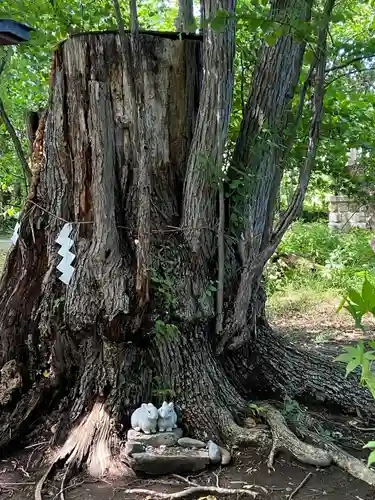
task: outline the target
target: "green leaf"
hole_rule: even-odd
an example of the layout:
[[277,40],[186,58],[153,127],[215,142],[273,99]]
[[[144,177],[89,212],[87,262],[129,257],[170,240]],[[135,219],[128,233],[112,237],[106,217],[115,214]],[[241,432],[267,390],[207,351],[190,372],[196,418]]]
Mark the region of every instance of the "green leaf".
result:
[[304,59],[305,57],[305,62],[310,65],[315,60],[315,56],[314,52],[310,50],[306,50],[305,52]]
[[368,279],[366,277],[363,283],[362,290],[362,295],[363,301],[365,305],[366,311],[370,311],[371,309],[375,307],[375,289]]
[[186,26],[186,31],[190,32],[194,32],[196,31],[198,27],[196,21],[194,20],[193,24]]
[[362,316],[361,312],[354,304],[350,303],[348,303],[344,308],[350,313],[355,321],[355,324],[357,328],[361,328],[362,326],[361,322],[362,318]]
[[243,182],[241,179],[233,179],[230,184],[230,188],[232,189],[236,189],[237,188],[244,183]]
[[216,31],[220,31],[219,32],[224,30],[229,16],[228,12],[226,10],[220,9],[217,13],[215,17],[211,20],[210,25],[212,30]]
[[270,34],[266,34],[264,37],[264,40],[268,46],[272,47],[273,46],[277,43],[279,37],[274,33]]
[[363,383],[360,385],[364,386],[362,385],[366,386],[371,393],[374,399],[375,397],[375,378],[371,371],[370,376],[367,376],[364,380],[364,385]]
[[254,31],[262,25],[263,20],[260,16],[259,18],[255,17],[247,17],[245,22],[249,30]]
[[372,465],[375,461],[375,450],[371,452],[368,458],[368,467]]
[[346,377],[357,368],[360,364],[357,359],[351,359],[353,360],[349,361],[346,367]]
[[359,293],[359,292],[352,288],[349,288],[348,293],[348,297],[353,303],[362,307],[364,307],[364,302],[362,297]]
[[351,360],[352,359],[359,359],[361,355],[361,350],[358,345],[354,347],[350,346],[345,346],[342,348],[348,352],[341,354],[335,358],[335,361],[342,361],[346,362]]
[[[340,362],[344,362],[347,364],[346,369],[346,377],[352,372],[359,366],[363,365],[364,347],[364,342],[359,342],[356,347],[346,346],[344,348],[347,352],[342,354],[335,358],[335,361]],[[366,361],[367,365],[370,362]]]

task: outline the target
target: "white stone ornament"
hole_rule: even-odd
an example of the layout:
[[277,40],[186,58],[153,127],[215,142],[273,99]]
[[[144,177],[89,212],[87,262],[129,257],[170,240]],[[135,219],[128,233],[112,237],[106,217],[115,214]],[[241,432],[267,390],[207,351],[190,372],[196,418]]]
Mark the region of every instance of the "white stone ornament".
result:
[[75,268],[71,265],[76,256],[70,251],[70,249],[74,242],[69,236],[73,228],[71,223],[66,223],[56,239],[56,243],[60,245],[61,247],[58,252],[62,259],[57,267],[57,269],[62,273],[59,278],[62,282],[68,285],[73,274]]
[[21,223],[17,222],[14,228],[14,230],[11,238],[11,242],[15,245],[19,237],[20,224]]

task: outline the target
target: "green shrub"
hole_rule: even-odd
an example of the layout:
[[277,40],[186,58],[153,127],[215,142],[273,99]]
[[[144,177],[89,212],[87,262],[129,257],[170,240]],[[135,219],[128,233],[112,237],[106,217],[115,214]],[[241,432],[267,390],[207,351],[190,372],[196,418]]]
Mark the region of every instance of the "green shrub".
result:
[[[314,289],[322,293],[328,290],[337,290],[337,295],[341,295],[349,286],[354,287],[360,284],[368,272],[375,274],[375,256],[369,245],[372,235],[370,231],[355,228],[341,232],[330,229],[326,223],[303,223],[297,220],[285,235],[274,258],[267,266],[266,271],[267,290],[269,294],[288,289],[301,290],[305,288]],[[280,256],[294,254],[302,257],[300,265],[294,266],[288,266]],[[310,265],[306,265],[305,258]]]
[[[375,399],[375,377],[373,367],[375,360],[375,340],[365,341],[360,341],[356,346],[348,346],[344,347],[345,351],[335,359],[346,364],[346,376],[358,369],[360,373],[360,384],[368,389]],[[347,292],[344,296],[338,309],[338,313],[341,308],[346,308],[353,318],[357,328],[363,328],[362,320],[364,316],[369,314],[375,317],[375,284],[366,277],[360,289],[348,288]],[[362,447],[372,450],[368,458],[368,466],[375,464],[375,441],[370,441]]]
[[313,259],[316,263],[323,264],[328,259],[331,252],[338,246],[340,239],[340,234],[330,229],[326,223],[317,222],[309,223],[304,223],[298,220],[290,228],[285,235],[279,247],[278,253],[295,253],[303,255],[304,257]]

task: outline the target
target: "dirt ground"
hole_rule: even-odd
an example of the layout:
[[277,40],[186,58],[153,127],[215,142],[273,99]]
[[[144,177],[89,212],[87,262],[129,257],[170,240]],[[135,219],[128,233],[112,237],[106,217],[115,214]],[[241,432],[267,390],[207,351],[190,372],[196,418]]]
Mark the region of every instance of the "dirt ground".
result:
[[[260,492],[258,499],[277,500],[285,499],[306,500],[319,500],[323,498],[329,500],[375,500],[375,491],[364,483],[353,478],[336,467],[321,469],[300,464],[285,456],[279,454],[275,466],[275,472],[269,473],[265,462],[265,456],[260,456],[253,448],[236,452],[232,464],[226,467],[213,468],[197,476],[188,477],[202,485],[218,485],[230,488],[248,488],[252,485],[252,490]],[[132,499],[137,500],[149,498],[147,494],[135,495],[126,495],[123,491],[127,488],[146,488],[167,493],[172,493],[184,489],[186,485],[173,476],[148,480],[144,479],[133,479],[127,482],[90,481],[82,474],[74,478],[64,493],[65,500],[109,500]],[[34,500],[35,485],[44,473],[45,467],[34,468],[34,456],[43,452],[42,448],[35,454],[35,449],[30,448],[10,459],[0,461],[0,499],[25,500]],[[54,481],[49,481],[43,491],[43,498],[61,500],[60,491],[62,472],[56,472]],[[191,498],[197,499],[214,500],[218,497],[203,494]],[[305,484],[293,495],[291,495],[309,473],[309,477]],[[221,497],[232,500],[246,497],[237,495]],[[266,487],[266,493],[254,485]]]
[[[327,298],[316,303],[303,307],[299,304],[296,305],[291,298],[285,297],[285,302],[278,312],[269,311],[269,320],[273,328],[292,341],[297,343],[302,346],[319,348],[319,346],[328,345],[346,345],[352,342],[357,342],[363,338],[363,332],[359,329],[355,327],[353,319],[347,311],[343,309],[337,314],[337,309],[340,303],[341,298],[337,297]],[[365,329],[365,338],[374,337],[375,327],[375,317],[369,315],[364,318],[363,322]]]

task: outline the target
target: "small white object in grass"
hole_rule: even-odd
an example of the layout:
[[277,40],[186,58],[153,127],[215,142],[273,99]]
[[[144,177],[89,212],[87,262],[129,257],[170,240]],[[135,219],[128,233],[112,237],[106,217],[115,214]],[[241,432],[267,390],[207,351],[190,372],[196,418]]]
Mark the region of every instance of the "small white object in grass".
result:
[[138,245],[139,244],[139,240],[137,239],[134,240],[135,245]]
[[15,245],[19,237],[19,234],[20,224],[21,223],[17,222],[14,228],[14,230],[11,238],[11,242]]

